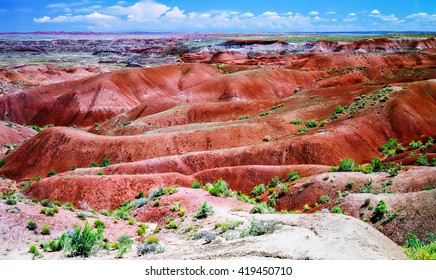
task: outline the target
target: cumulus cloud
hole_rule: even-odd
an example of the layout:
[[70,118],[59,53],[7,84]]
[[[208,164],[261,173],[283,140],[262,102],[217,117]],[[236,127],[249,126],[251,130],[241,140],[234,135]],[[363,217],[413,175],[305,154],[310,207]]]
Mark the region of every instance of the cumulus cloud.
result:
[[184,13],[184,10],[180,10],[178,7],[174,7],[174,8],[165,14],[166,19],[167,18],[174,19],[183,19],[187,17]]
[[412,15],[407,16],[407,18],[420,20],[421,21],[427,21],[429,22],[436,21],[436,14],[431,14],[431,15],[424,12],[419,12],[421,13],[410,14]]
[[154,19],[158,18],[166,13],[172,9],[164,4],[157,3],[153,1],[149,0],[144,0],[134,4],[130,6],[121,6],[123,5],[112,6],[104,10],[106,14],[117,16],[127,16],[128,19],[134,21],[144,21],[150,19]]
[[371,13],[372,15],[376,15],[380,14],[380,10],[379,12],[377,9],[373,10]]
[[307,14],[311,15],[315,15],[313,16],[319,15],[319,12],[317,11],[312,11]]
[[116,17],[112,16],[103,14],[96,12],[94,12],[94,13],[86,15],[76,15],[74,16],[70,14],[65,15],[52,18],[48,16],[46,16],[39,18],[34,18],[34,22],[41,23],[52,23],[79,22],[98,23],[102,24],[106,22],[106,23],[110,21],[116,21],[119,19]]
[[347,15],[351,17],[356,16],[356,13],[350,13]]

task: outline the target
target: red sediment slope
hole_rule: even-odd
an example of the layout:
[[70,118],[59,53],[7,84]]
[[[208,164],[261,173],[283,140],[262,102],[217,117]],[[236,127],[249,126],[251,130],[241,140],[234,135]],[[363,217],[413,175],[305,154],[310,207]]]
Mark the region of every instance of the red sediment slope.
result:
[[[321,90],[315,100],[309,96],[300,99],[300,95],[284,100],[282,109],[268,111],[268,115],[251,119],[170,127],[162,129],[158,129],[134,136],[112,137],[98,136],[68,128],[54,128],[45,130],[19,148],[17,152],[6,157],[8,164],[0,170],[11,178],[20,180],[38,175],[46,175],[52,168],[59,172],[69,170],[74,164],[78,167],[88,166],[92,162],[99,162],[106,156],[113,162],[131,162],[143,160],[144,173],[154,172],[163,168],[164,172],[178,172],[189,175],[210,168],[244,165],[337,164],[340,158],[351,157],[361,164],[367,162],[373,157],[379,154],[378,148],[390,138],[394,137],[404,142],[419,138],[423,135],[434,135],[436,124],[435,114],[436,104],[434,96],[428,94],[428,90],[433,91],[436,85],[432,80],[407,85],[409,89],[398,87],[388,95],[389,100],[382,102],[372,100],[370,94],[365,95],[367,107],[350,118],[342,117],[329,123],[319,131],[314,129],[303,135],[296,134],[298,126],[289,124],[289,120],[301,116],[311,117],[317,115],[319,120],[327,119],[337,104],[350,104],[356,95],[349,95],[341,100],[332,98],[328,89],[324,97]],[[309,115],[295,113],[296,106],[305,106]],[[55,154],[61,154],[66,158],[61,161],[56,159]],[[170,166],[178,167],[173,171]]]
[[[196,65],[179,67],[175,65],[167,65],[153,68],[121,70],[92,77],[58,84],[53,84],[0,98],[0,115],[2,119],[22,123],[44,125],[50,124],[59,125],[91,126],[96,122],[101,122],[117,115],[142,103],[151,102],[157,98],[167,97],[219,73],[217,69],[211,66],[203,65]],[[52,114],[53,110],[58,111],[56,115]]]

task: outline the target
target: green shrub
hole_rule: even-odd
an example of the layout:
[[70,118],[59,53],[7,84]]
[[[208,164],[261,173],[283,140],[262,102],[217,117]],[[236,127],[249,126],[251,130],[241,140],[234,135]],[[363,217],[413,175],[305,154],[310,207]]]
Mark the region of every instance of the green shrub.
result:
[[331,172],[351,172],[356,170],[354,160],[350,158],[344,158],[346,159],[341,159],[340,162],[339,166],[335,167],[332,167]]
[[199,182],[196,181],[192,183],[191,187],[194,189],[200,189],[202,188],[202,184],[203,183]]
[[119,237],[117,241],[119,245],[119,251],[117,256],[118,258],[122,258],[124,254],[131,250],[133,244],[133,240],[128,236],[127,235],[123,235]]
[[328,122],[327,120],[322,120],[319,125],[320,127],[324,127]]
[[375,209],[373,214],[370,219],[371,221],[371,222],[375,223],[381,220],[384,216],[387,211],[387,207],[385,202],[384,200],[380,200]]
[[71,202],[67,202],[64,204],[64,208],[71,211],[74,211],[74,207],[72,203]]
[[296,180],[300,178],[299,174],[297,174],[299,173],[295,171],[291,171],[288,175],[288,177],[286,181],[287,182],[291,182]]
[[11,197],[7,197],[6,200],[6,204],[9,205],[14,205],[18,202],[13,198]]
[[6,158],[5,160],[4,158],[0,160],[0,168],[4,166],[5,166],[6,162]]
[[415,164],[421,166],[428,166],[429,164],[427,158],[424,156],[420,156],[417,160]]
[[41,234],[44,235],[49,235],[50,233],[50,227],[47,225],[43,225],[41,228]]
[[150,236],[144,241],[148,244],[157,244],[161,241],[160,240],[158,237],[154,236]]
[[269,212],[268,206],[267,206],[265,202],[261,203],[259,203],[254,205],[250,211],[251,214],[265,214]]
[[419,141],[416,142],[412,140],[409,144],[408,150],[412,150],[419,149],[422,144],[422,143],[423,142]]
[[171,218],[167,218],[166,223],[166,228],[171,229],[178,229],[178,228],[180,224],[175,221],[173,217],[169,217]]
[[254,196],[260,195],[264,193],[265,191],[265,186],[264,184],[260,184],[260,185],[254,187],[251,193]]
[[313,119],[309,119],[311,120],[306,121],[305,126],[309,128],[313,128],[317,126],[318,126],[318,121]]
[[346,215],[349,213],[342,211],[341,207],[338,205],[337,205],[333,207],[331,211],[332,213]]
[[322,204],[329,203],[331,199],[330,198],[328,195],[324,195],[326,196],[321,196],[319,200],[319,204]]
[[214,183],[213,184],[213,185],[208,188],[209,193],[214,196],[226,196],[229,194],[228,185],[226,182],[221,179],[220,179]]
[[310,129],[306,126],[304,125],[300,127],[298,131],[298,133],[304,133],[308,131]]
[[295,125],[299,125],[302,124],[302,120],[297,118],[292,120],[291,121],[290,123]]
[[387,155],[389,151],[390,150],[396,145],[398,144],[398,140],[394,138],[390,138],[387,143],[383,144],[380,148],[381,151],[383,155]]
[[335,111],[333,111],[337,114],[341,114],[345,112],[345,108],[343,106],[339,105],[338,105],[335,107]]
[[47,177],[51,177],[57,174],[58,173],[54,170],[53,170],[49,171],[49,173],[47,175]]
[[204,201],[202,205],[198,208],[196,213],[194,217],[196,219],[204,219],[208,217],[208,216],[213,214],[213,208],[209,205],[208,205],[207,201]]
[[88,257],[93,254],[101,248],[101,242],[103,238],[104,228],[98,228],[95,233],[90,225],[86,221],[83,230],[80,226],[76,225],[75,226],[74,232],[67,232],[62,235],[59,240],[60,245],[65,251],[70,252],[72,256]]
[[141,223],[138,229],[137,230],[138,236],[144,236],[146,232],[147,226],[145,223]]
[[37,225],[34,221],[30,220],[29,220],[27,224],[27,228],[30,230],[35,230],[37,227]]
[[38,249],[38,247],[34,244],[32,244],[29,248],[29,252],[33,254],[33,259],[35,259],[41,256],[41,254]]
[[241,232],[241,237],[244,237],[249,235],[258,236],[273,233],[278,227],[276,222],[270,221],[265,222],[260,220],[253,219],[250,224],[250,225],[248,229]]
[[282,183],[280,179],[276,176],[275,177],[274,176],[268,184],[269,187],[274,187]]
[[105,227],[105,225],[103,221],[99,220],[95,220],[94,223],[94,227],[96,228],[100,228],[104,229]]
[[434,143],[434,141],[433,137],[430,136],[425,146],[427,148],[431,147]]
[[380,159],[381,158],[373,158],[370,163],[371,168],[372,172],[380,172],[384,170],[383,164],[382,163]]

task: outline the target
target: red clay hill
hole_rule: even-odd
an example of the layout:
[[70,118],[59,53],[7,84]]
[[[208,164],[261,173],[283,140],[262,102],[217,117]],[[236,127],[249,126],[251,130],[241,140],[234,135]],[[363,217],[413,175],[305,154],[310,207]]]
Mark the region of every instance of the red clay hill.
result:
[[[398,243],[403,243],[405,232],[414,232],[422,237],[428,232],[436,232],[435,201],[436,175],[436,148],[433,140],[436,136],[436,43],[434,38],[423,40],[393,40],[383,39],[348,42],[320,41],[306,44],[309,51],[302,53],[249,53],[245,48],[254,46],[290,48],[288,43],[281,41],[256,41],[236,40],[222,43],[217,51],[183,52],[180,57],[180,63],[146,68],[122,69],[98,74],[98,70],[84,69],[76,78],[45,84],[46,75],[35,75],[34,88],[25,87],[0,97],[0,142],[7,144],[15,143],[18,147],[5,154],[0,154],[0,174],[25,186],[22,191],[27,197],[72,202],[77,208],[84,204],[96,210],[113,210],[141,193],[146,197],[155,189],[175,185],[189,189],[195,180],[204,184],[222,179],[239,195],[280,211],[312,212],[341,210],[374,226]],[[386,201],[391,220],[371,221],[372,210],[380,200]],[[150,206],[145,210],[137,210],[138,219],[146,222],[154,208]],[[176,199],[189,201],[189,196],[195,196],[195,190],[180,191]],[[33,125],[38,132],[21,125]],[[423,215],[419,209],[434,211]]]

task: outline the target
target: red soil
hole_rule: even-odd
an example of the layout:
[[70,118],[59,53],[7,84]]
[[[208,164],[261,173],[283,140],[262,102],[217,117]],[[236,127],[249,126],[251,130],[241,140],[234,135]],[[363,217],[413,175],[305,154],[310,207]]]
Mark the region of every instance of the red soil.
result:
[[[358,164],[366,164],[374,157],[381,157],[379,147],[393,137],[406,145],[411,141],[436,136],[436,84],[436,56],[430,52],[398,54],[375,53],[353,54],[354,50],[379,50],[390,51],[411,46],[415,48],[433,47],[434,40],[412,43],[375,40],[352,43],[316,42],[325,49],[333,48],[347,53],[326,53],[273,56],[260,55],[248,56],[229,52],[210,55],[209,62],[228,62],[225,67],[203,64],[168,65],[145,69],[120,70],[71,81],[24,90],[18,94],[0,97],[0,118],[14,122],[43,125],[53,123],[58,127],[46,129],[34,136],[35,131],[13,124],[13,129],[0,122],[0,142],[21,144],[17,150],[4,157],[6,164],[0,168],[0,173],[19,182],[38,176],[45,177],[52,169],[61,174],[33,183],[23,192],[30,197],[73,202],[77,206],[83,201],[96,209],[114,209],[127,200],[132,200],[142,190],[146,196],[152,188],[176,184],[188,188],[193,181],[212,182],[220,178],[230,183],[230,188],[248,194],[258,184],[266,184],[275,176],[285,180],[289,171],[294,170],[304,177],[291,185],[293,196],[287,195],[277,198],[277,210],[302,210],[305,204],[314,205],[323,194],[334,198],[338,190],[344,191],[349,179],[356,183],[349,191],[356,191],[371,178],[375,187],[388,179],[386,174],[337,173],[324,174],[345,157],[353,158]],[[394,179],[393,190],[399,193],[415,192],[435,183],[434,169],[428,167],[403,170]],[[166,200],[179,199],[193,212],[208,194],[181,188],[180,193]],[[323,127],[318,126],[304,133],[297,132],[301,126],[289,123],[296,118],[307,120],[328,121]],[[137,213],[140,219],[148,221],[156,209],[148,206]],[[408,158],[406,153],[386,160],[401,162],[413,165],[417,157]],[[113,165],[102,168],[86,168],[93,162],[101,162],[107,156]],[[338,104],[346,108],[346,112],[330,119]],[[393,85],[382,97],[377,95],[383,84]],[[435,158],[434,145],[426,150],[428,159]],[[160,212],[159,223],[169,213],[167,209]],[[181,59],[192,59],[196,54],[184,54]],[[64,127],[74,124],[88,131]],[[252,67],[257,64],[270,66]]]

